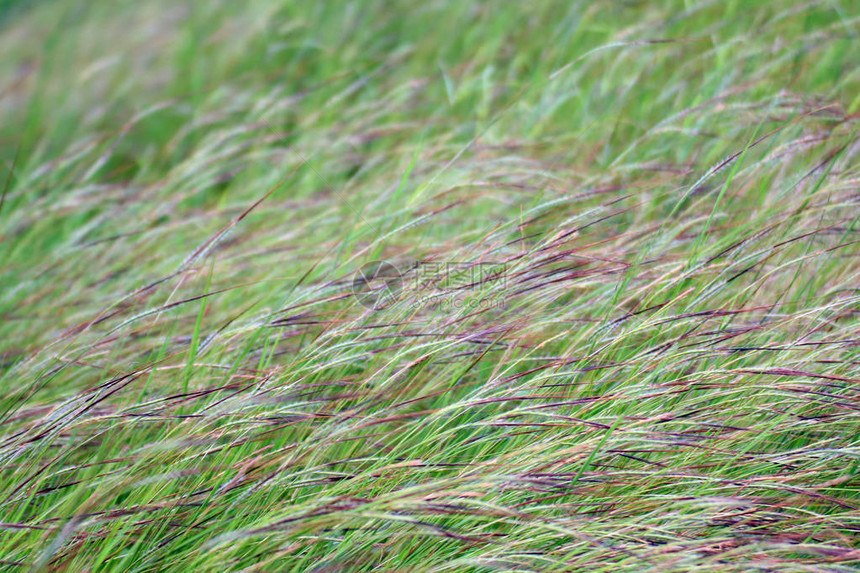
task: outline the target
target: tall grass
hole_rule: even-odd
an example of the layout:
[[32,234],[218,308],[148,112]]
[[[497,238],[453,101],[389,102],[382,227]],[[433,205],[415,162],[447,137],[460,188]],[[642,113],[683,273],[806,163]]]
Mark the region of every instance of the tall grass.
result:
[[[13,9],[0,30],[0,481],[0,562],[10,570],[93,571],[851,571],[858,565],[860,217],[860,12],[852,2],[405,2],[83,2],[52,0]],[[360,305],[353,292],[355,271],[373,261],[388,261],[403,273],[401,290],[378,309]]]

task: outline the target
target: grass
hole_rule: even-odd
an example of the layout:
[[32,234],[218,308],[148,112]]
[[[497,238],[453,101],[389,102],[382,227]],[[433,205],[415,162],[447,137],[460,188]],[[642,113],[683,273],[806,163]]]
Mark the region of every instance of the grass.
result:
[[[860,394],[860,138],[860,10],[848,0],[797,2],[343,2],[85,2],[48,0],[16,4],[0,15],[0,476],[0,563],[9,571],[852,571],[860,564]],[[396,301],[375,310],[357,303],[352,282],[359,267],[383,259],[405,274]]]

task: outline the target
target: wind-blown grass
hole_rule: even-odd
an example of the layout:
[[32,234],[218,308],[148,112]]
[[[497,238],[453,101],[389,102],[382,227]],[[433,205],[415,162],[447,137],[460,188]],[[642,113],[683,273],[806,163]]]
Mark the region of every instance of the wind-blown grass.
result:
[[[851,2],[459,3],[433,2],[81,2],[50,0],[10,11],[0,32],[0,277],[0,473],[0,561],[11,570],[104,571],[559,571],[850,571],[860,563],[858,496],[860,199],[860,13]],[[389,261],[406,274],[398,300],[376,311],[357,304],[352,292],[355,270],[376,259]],[[449,264],[468,273],[490,266],[502,273],[428,287],[423,271]]]

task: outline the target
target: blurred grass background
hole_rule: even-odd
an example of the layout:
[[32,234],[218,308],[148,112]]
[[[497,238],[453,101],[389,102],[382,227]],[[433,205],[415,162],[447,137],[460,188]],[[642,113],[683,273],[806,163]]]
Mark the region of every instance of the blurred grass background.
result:
[[[860,94],[857,6],[846,1],[476,2],[407,1],[85,2],[46,0],[0,7],[0,390],[2,484],[0,558],[7,567],[75,571],[268,570],[675,570],[848,571],[857,565],[858,118]],[[427,293],[410,274],[398,303],[376,312],[361,307],[351,297],[352,275],[362,264],[384,258],[405,272],[419,261],[505,264],[505,280]],[[501,294],[504,307],[468,306]]]

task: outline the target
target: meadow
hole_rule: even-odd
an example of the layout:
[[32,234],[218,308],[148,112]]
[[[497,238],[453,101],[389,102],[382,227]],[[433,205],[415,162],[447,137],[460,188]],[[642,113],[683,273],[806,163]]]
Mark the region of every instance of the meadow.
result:
[[84,572],[225,571],[461,571],[848,572],[860,567],[860,7],[854,0],[345,1],[249,0],[243,2],[38,0],[0,2],[0,570]]

